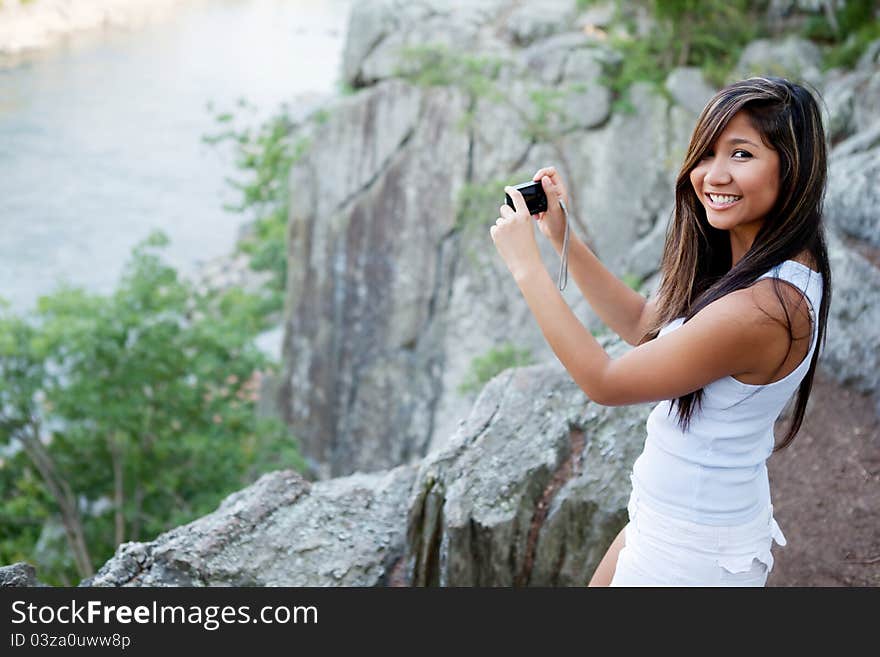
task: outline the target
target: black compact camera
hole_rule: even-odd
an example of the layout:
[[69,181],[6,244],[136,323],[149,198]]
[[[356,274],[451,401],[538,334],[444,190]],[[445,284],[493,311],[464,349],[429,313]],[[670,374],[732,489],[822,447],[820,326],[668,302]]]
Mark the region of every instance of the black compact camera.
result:
[[[547,211],[548,205],[546,195],[540,182],[530,181],[512,186],[522,194],[531,215],[535,215]],[[505,194],[506,200],[506,204],[513,209],[516,209],[512,200],[509,194]]]

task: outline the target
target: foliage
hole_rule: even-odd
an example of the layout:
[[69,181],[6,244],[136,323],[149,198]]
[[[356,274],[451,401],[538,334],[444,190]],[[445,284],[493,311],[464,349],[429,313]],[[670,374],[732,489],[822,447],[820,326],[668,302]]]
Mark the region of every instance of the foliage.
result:
[[9,564],[22,561],[33,561],[34,547],[38,542],[45,522],[50,518],[52,501],[39,477],[29,463],[23,451],[0,458],[0,542],[0,564]]
[[490,380],[500,373],[508,368],[528,365],[533,362],[530,350],[526,349],[518,349],[510,343],[505,343],[500,346],[492,349],[484,355],[473,360],[466,380],[458,388],[458,393],[467,394],[478,391]]
[[479,99],[506,107],[515,113],[521,124],[521,137],[525,143],[552,143],[559,138],[568,119],[564,107],[565,100],[573,94],[583,92],[586,85],[575,83],[561,86],[541,84],[522,71],[523,77],[529,80],[528,90],[520,95],[512,92],[507,81],[502,83],[499,78],[502,69],[513,67],[514,62],[497,57],[477,55],[451,50],[443,44],[427,44],[400,49],[400,61],[394,73],[416,85],[427,87],[453,87],[465,94],[470,102],[457,127],[468,130],[475,122]]
[[162,532],[213,511],[222,498],[248,484],[266,470],[288,467],[304,472],[305,466],[287,429],[277,420],[258,417],[255,409],[260,375],[276,368],[252,343],[263,322],[255,314],[258,303],[239,292],[199,295],[152,251],[167,244],[167,237],[156,232],[135,248],[117,290],[108,298],[65,286],[40,299],[33,314],[21,318],[6,310],[0,313],[0,451],[6,454],[0,467],[0,563],[33,559],[39,534],[49,519],[63,524],[70,550],[62,563],[37,563],[41,579],[53,584],[74,582],[111,556],[120,541],[151,539]]
[[[228,183],[242,195],[238,204],[224,206],[226,210],[237,213],[255,215],[252,233],[239,242],[237,250],[250,256],[250,265],[253,270],[271,272],[270,288],[267,292],[267,312],[278,312],[282,307],[287,275],[287,222],[290,205],[288,180],[292,166],[308,153],[311,143],[309,137],[298,134],[287,105],[283,103],[277,113],[256,126],[234,127],[237,118],[233,112],[220,112],[214,118],[223,129],[217,134],[204,136],[203,141],[209,144],[232,143],[235,150],[236,166],[244,175],[244,180],[227,179]],[[241,98],[238,103],[239,112],[255,113],[256,108]],[[314,113],[311,118],[317,124],[326,122],[328,115],[325,109]]]
[[834,24],[830,23],[825,13],[811,16],[804,26],[801,35],[816,42],[823,51],[823,70],[837,67],[852,68],[870,43],[880,38],[880,20],[876,18],[877,6],[875,0],[848,0],[841,6],[836,6],[834,10]]
[[[607,63],[603,81],[615,94],[615,111],[633,111],[626,92],[634,81],[650,82],[663,94],[662,83],[674,67],[695,66],[701,68],[706,79],[717,87],[727,84],[730,73],[746,45],[754,39],[772,37],[764,19],[769,3],[765,0],[639,0],[631,2],[616,0],[612,34],[607,41],[622,57]],[[824,52],[824,69],[836,66],[852,67],[868,44],[880,37],[880,22],[876,17],[876,2],[872,0],[848,0],[842,3],[834,3],[834,19],[830,22],[825,10],[806,16],[800,35],[817,43]],[[640,33],[635,17],[640,10],[649,20],[651,28]]]
[[474,97],[492,97],[498,99],[499,93],[489,82],[496,79],[504,66],[510,63],[506,60],[496,57],[450,50],[445,44],[431,44],[401,48],[399,55],[399,63],[394,74],[407,79],[412,83],[424,87],[454,86]]
[[[629,112],[633,109],[627,98],[629,88],[634,81],[645,81],[651,83],[663,94],[663,81],[674,68],[684,66],[701,67],[707,80],[720,86],[738,59],[744,47],[751,41],[764,35],[760,18],[766,9],[767,1],[756,2],[749,0],[638,0],[634,2],[623,2],[617,0],[614,24],[619,28],[609,39],[609,44],[623,56],[618,61],[607,64],[603,82],[615,93],[615,110]],[[643,34],[638,33],[636,14],[641,9],[650,19],[652,27]]]

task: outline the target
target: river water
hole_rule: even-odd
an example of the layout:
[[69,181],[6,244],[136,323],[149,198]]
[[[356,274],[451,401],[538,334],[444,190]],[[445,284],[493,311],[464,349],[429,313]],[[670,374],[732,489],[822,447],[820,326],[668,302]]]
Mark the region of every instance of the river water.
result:
[[210,0],[182,8],[171,17],[133,31],[109,30],[73,37],[60,46],[27,57],[12,68],[0,69],[0,293],[19,313],[33,308],[38,297],[64,282],[104,294],[113,290],[133,246],[156,228],[167,233],[172,243],[161,253],[184,274],[191,273],[197,264],[231,251],[244,217],[223,210],[223,204],[240,200],[224,178],[237,176],[230,147],[203,145],[201,136],[218,132],[216,113],[235,110],[240,97],[260,109],[248,119],[248,126],[303,94],[334,94],[339,88],[341,60],[351,0]]

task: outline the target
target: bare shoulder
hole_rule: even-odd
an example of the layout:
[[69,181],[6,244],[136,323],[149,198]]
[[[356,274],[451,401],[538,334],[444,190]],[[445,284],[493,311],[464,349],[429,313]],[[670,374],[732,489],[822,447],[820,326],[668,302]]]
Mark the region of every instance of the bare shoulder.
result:
[[798,289],[782,279],[764,278],[747,288],[732,292],[710,304],[691,319],[700,319],[707,332],[717,335],[719,347],[729,349],[738,366],[730,375],[741,374],[762,373],[773,370],[789,351],[791,345],[790,324],[795,340],[804,340],[810,336],[810,318],[806,299]]
[[788,341],[788,325],[791,324],[795,339],[802,339],[809,336],[810,324],[809,304],[803,292],[787,281],[779,278],[765,278],[758,281],[747,289],[756,308],[767,320],[760,320],[762,324],[767,322],[778,326]]
[[751,294],[751,310],[743,309],[752,317],[754,325],[749,331],[754,339],[751,343],[750,368],[733,376],[745,384],[764,385],[782,378],[793,370],[807,353],[811,328],[808,303],[800,291],[786,280],[775,278],[764,278],[742,291]]
[[691,321],[699,319],[705,326],[726,336],[726,343],[730,346],[736,346],[741,353],[754,353],[754,349],[775,338],[774,326],[778,326],[778,319],[781,314],[778,300],[772,291],[772,283],[765,278],[752,286],[729,293],[711,303],[694,316]]

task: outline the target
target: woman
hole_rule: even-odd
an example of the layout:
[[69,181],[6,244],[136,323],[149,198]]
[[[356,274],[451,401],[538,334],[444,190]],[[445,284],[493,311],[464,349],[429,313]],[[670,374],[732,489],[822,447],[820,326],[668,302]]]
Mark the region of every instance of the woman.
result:
[[[786,543],[773,515],[765,460],[792,442],[803,420],[826,324],[832,286],[821,213],[826,179],[826,149],[819,108],[810,93],[800,85],[775,77],[757,77],[728,85],[710,100],[699,117],[675,186],[676,207],[668,228],[661,266],[662,282],[654,298],[647,301],[608,271],[582,241],[572,237],[568,265],[577,285],[600,318],[635,349],[612,361],[570,310],[542,264],[526,204],[517,190],[506,188],[517,210],[504,206],[490,234],[555,354],[591,400],[609,406],[659,401],[647,420],[647,440],[630,476],[629,522],[612,542],[589,585],[763,586],[773,565],[772,542]],[[566,221],[558,200],[568,201],[564,182],[552,166],[536,172],[548,197],[549,209],[536,217],[540,231],[561,252]],[[781,444],[774,449],[774,423],[797,388],[798,394],[792,422]]]

